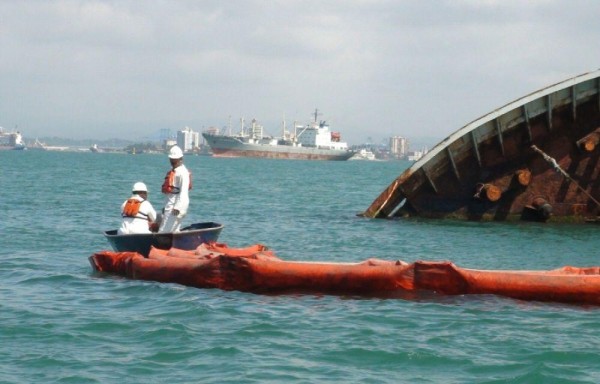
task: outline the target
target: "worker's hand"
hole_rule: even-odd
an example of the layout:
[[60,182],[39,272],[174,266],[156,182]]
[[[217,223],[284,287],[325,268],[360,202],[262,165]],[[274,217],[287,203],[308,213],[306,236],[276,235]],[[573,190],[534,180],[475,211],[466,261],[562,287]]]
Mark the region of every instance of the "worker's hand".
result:
[[172,213],[177,217],[179,216],[180,212],[178,209],[173,209]]

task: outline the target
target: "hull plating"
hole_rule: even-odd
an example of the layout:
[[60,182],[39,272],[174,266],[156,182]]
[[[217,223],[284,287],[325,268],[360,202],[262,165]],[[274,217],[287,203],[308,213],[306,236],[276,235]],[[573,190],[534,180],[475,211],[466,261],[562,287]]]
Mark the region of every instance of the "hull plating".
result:
[[418,216],[437,218],[451,218],[481,220],[576,221],[594,221],[600,213],[600,100],[600,71],[594,71],[545,88],[498,109],[467,125],[444,140],[390,184],[363,214],[368,217],[383,218]]

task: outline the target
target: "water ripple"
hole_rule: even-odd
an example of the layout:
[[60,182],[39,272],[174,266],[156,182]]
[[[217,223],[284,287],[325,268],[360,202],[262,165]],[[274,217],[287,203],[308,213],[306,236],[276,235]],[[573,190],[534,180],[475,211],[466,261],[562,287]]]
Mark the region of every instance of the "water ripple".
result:
[[[101,231],[118,225],[118,208],[134,180],[145,180],[153,203],[160,205],[160,186],[167,164],[163,156],[98,155],[79,153],[0,153],[0,161],[11,166],[2,169],[2,180],[20,180],[3,185],[0,260],[0,382],[103,383],[107,382],[300,383],[411,383],[600,382],[597,359],[600,348],[598,308],[560,304],[527,302],[488,295],[451,297],[425,292],[386,299],[308,295],[259,295],[132,280],[92,272],[86,258],[94,252],[108,247]],[[188,220],[225,222],[222,240],[236,247],[260,242],[271,247],[282,259],[299,260],[359,261],[372,257],[394,260],[450,260],[463,267],[491,269],[547,269],[567,265],[597,265],[598,227],[412,220],[371,220],[355,217],[408,164],[349,162],[341,163],[301,162],[185,157],[198,183],[192,191],[193,204]],[[62,180],[70,180],[69,189],[57,184]],[[36,190],[36,197],[21,193]]]

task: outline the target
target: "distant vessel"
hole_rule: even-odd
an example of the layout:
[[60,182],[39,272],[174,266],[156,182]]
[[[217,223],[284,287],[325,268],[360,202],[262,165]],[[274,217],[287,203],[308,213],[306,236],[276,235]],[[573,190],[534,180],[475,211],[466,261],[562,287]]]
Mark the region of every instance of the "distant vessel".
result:
[[102,150],[96,145],[98,144],[93,144],[89,149],[91,152],[96,153],[102,152]]
[[375,154],[370,150],[368,149],[362,148],[364,149],[361,149],[352,156],[349,160],[376,160]]
[[203,132],[202,135],[211,149],[214,157],[252,157],[286,159],[323,160],[336,160],[340,161],[347,160],[355,154],[349,149],[347,143],[340,141],[340,132],[331,132],[325,121],[318,121],[318,110],[314,111],[314,121],[304,126],[298,126],[294,124],[294,133],[286,131],[284,121],[283,128],[283,136],[278,138],[263,135],[263,127],[253,120],[250,129],[245,129],[242,119],[241,133],[234,135],[224,135],[214,130]]
[[29,145],[28,149],[35,150],[39,150],[46,151],[47,149],[47,148],[46,144],[40,141],[39,140],[37,137],[33,143]]
[[50,146],[36,138],[34,142],[28,146],[28,150],[45,151],[66,151],[70,149],[68,146]]
[[0,149],[26,150],[28,148],[23,141],[21,133],[19,131],[13,132],[4,132],[0,126]]

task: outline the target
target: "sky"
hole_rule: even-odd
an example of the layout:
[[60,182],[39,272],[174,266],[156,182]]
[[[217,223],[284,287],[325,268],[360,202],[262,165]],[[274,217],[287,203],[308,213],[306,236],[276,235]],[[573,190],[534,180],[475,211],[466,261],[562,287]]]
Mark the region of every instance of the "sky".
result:
[[161,130],[178,131],[187,126],[198,132],[211,127],[239,129],[241,117],[248,123],[255,117],[270,135],[281,135],[282,120],[288,124],[309,122],[315,110],[350,144],[379,143],[392,136],[404,136],[412,143],[435,144],[453,132],[497,108],[544,87],[600,68],[600,0],[455,0],[451,1],[359,0],[307,0],[75,1],[1,0],[0,5],[0,125],[6,130],[19,129],[25,137],[59,137],[102,140],[113,138],[136,140],[158,137]]

